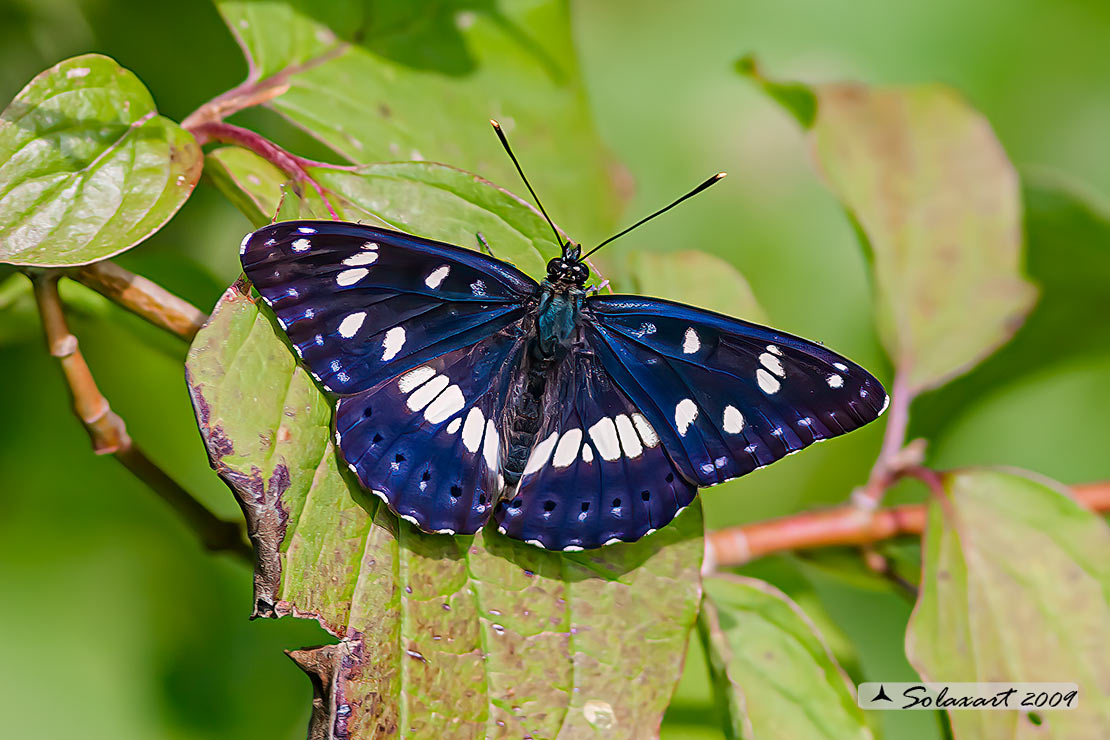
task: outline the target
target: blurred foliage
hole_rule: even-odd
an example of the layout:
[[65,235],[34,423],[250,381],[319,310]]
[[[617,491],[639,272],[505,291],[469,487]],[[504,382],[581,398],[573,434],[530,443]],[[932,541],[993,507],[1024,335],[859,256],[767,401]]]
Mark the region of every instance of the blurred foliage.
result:
[[[781,79],[860,80],[878,84],[941,81],[955,87],[989,120],[1023,180],[1029,273],[1043,297],[1013,341],[968,374],[918,400],[910,432],[930,438],[929,465],[1004,464],[1024,466],[1066,482],[1110,478],[1104,431],[1110,405],[1106,304],[1110,259],[1106,204],[1110,190],[1110,96],[1105,87],[1110,6],[1091,1],[867,4],[621,1],[571,4],[577,59],[537,59],[527,73],[498,72],[519,86],[519,99],[467,102],[457,123],[478,160],[451,159],[448,136],[441,156],[515,187],[484,121],[489,115],[534,109],[536,80],[574,66],[585,81],[569,100],[588,99],[603,142],[628,171],[614,170],[634,193],[625,215],[636,218],[719,168],[732,172],[713,192],[605,250],[603,273],[623,276],[661,251],[707,249],[742,272],[772,325],[827,342],[873,370],[887,366],[872,324],[868,272],[852,226],[809,162],[803,136],[780,106],[734,74],[734,58],[751,50]],[[205,554],[171,513],[113,461],[94,458],[72,414],[56,366],[43,350],[27,294],[19,276],[0,282],[0,361],[12,419],[0,445],[0,580],[6,588],[0,630],[10,642],[0,680],[5,735],[98,738],[178,738],[303,737],[310,699],[309,684],[279,653],[281,648],[331,641],[315,624],[294,619],[247,624],[252,576],[244,566]],[[66,57],[92,52],[110,55],[152,91],[161,114],[178,122],[201,103],[241,82],[249,70],[216,9],[204,2],[183,6],[124,0],[6,0],[0,7],[0,100],[10,100],[32,77]],[[81,288],[70,320],[103,390],[153,457],[216,512],[236,517],[236,503],[209,470],[181,378],[182,347]],[[911,606],[893,585],[829,562],[825,553],[814,559],[780,555],[742,569],[777,586],[806,609],[853,680],[914,680],[901,645]],[[882,433],[875,425],[707,493],[703,499],[708,527],[721,527],[841,501],[866,475]],[[207,309],[239,273],[234,247],[251,225],[208,180],[203,182],[169,225],[119,261]],[[532,138],[531,121],[513,139],[540,192],[559,192],[554,218],[592,238],[612,207],[584,190],[575,203],[573,183],[587,167],[593,182],[611,161],[580,127],[555,126]],[[446,3],[423,26],[415,14],[381,19],[403,30],[381,49],[358,48],[359,55],[465,80],[487,49],[452,29],[478,19],[482,43],[502,20],[496,3]],[[723,738],[703,654],[695,641],[662,731],[666,739]],[[302,155],[330,160],[353,149],[334,131],[319,142],[299,129],[298,90],[272,108],[246,111],[235,118]],[[874,729],[888,738],[941,738],[932,713],[882,713]],[[345,101],[314,101],[323,107],[359,100],[362,77],[347,71]],[[923,488],[908,484],[893,492],[899,499],[921,499]],[[227,4],[223,12],[238,21],[252,3]],[[414,42],[414,35],[452,40],[434,49]],[[64,700],[53,690],[61,672],[67,688]]]

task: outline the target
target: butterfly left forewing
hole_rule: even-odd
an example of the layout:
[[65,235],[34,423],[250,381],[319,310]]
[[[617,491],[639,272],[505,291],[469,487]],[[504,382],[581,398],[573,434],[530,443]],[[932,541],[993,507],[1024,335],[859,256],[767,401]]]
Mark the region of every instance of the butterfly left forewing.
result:
[[710,486],[743,475],[814,443],[851,431],[877,418],[887,406],[887,395],[881,384],[863,368],[820,345],[777,331],[688,306],[658,299],[629,296],[592,296],[586,303],[584,328],[607,371],[655,426],[676,466],[699,486]]

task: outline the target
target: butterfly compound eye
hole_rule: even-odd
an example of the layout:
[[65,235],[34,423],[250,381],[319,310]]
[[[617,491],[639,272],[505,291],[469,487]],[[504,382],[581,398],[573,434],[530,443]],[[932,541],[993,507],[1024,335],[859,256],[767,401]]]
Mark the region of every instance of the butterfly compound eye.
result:
[[573,264],[570,269],[571,275],[575,283],[580,286],[584,284],[588,278],[590,273],[589,268],[583,263],[579,262]]

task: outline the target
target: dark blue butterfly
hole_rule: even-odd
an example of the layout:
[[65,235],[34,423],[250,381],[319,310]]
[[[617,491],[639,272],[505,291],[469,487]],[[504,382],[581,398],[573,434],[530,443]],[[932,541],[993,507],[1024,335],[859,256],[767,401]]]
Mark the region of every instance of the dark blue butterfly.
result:
[[583,287],[589,275],[578,245],[566,243],[541,284],[504,262],[467,249],[365,225],[327,221],[296,221],[271,224],[246,237],[242,247],[243,268],[286,332],[298,355],[326,392],[336,395],[335,435],[340,454],[364,486],[385,500],[392,510],[425,531],[473,534],[492,516],[504,534],[548,549],[577,550],[637,539],[667,524],[694,499],[698,487],[712,486],[761,468],[814,442],[845,433],[876,419],[887,406],[887,393],[868,371],[819,345],[775,330],[669,301],[635,296],[587,295]]
[[467,249],[388,230],[332,221],[295,221],[272,224],[245,237],[241,249],[243,268],[284,329],[297,353],[326,392],[336,395],[335,438],[341,454],[362,485],[383,499],[394,512],[427,532],[474,534],[492,515],[502,533],[547,549],[578,550],[638,539],[667,524],[694,499],[697,488],[715,485],[763,467],[816,441],[843,434],[878,418],[889,401],[880,383],[862,368],[814,343],[753,324],[669,301],[631,296],[586,296],[587,255],[721,180],[722,173],[582,255],[581,246],[564,241],[524,175],[498,123],[490,122],[563,249],[540,284],[509,264]]

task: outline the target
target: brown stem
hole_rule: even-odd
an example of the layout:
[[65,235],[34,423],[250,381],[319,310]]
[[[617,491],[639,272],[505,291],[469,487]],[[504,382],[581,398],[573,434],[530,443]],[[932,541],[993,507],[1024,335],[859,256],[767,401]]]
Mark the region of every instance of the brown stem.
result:
[[880,504],[886,490],[899,474],[900,470],[906,463],[902,460],[909,420],[909,408],[914,396],[905,383],[905,375],[901,372],[896,372],[892,385],[886,426],[880,451],[864,487],[855,493],[853,500],[856,505],[865,510],[873,510]]
[[[925,504],[913,504],[866,511],[852,504],[826,510],[807,512],[783,518],[733,527],[709,533],[706,538],[707,560],[711,567],[734,567],[773,553],[837,546],[863,546],[902,535],[920,535],[924,530],[926,518]],[[1110,511],[1110,481],[1072,486],[1073,493],[1079,502],[1093,511]]]
[[351,170],[358,169],[352,166],[334,165],[304,158],[291,153],[254,131],[219,121],[210,121],[197,124],[188,129],[201,145],[215,141],[236,144],[252,151],[276,166],[296,181],[306,183],[316,191],[323,201],[333,219],[339,219],[324,189],[307,171],[307,167],[323,167],[335,169]]
[[87,430],[96,454],[112,454],[128,469],[175,509],[182,516],[208,549],[215,551],[228,551],[248,560],[252,559],[251,549],[243,540],[241,529],[237,524],[220,519],[174,481],[142,452],[132,441],[121,418],[112,411],[107,400],[101,393],[79,349],[77,338],[69,331],[57,287],[59,272],[49,271],[32,274],[34,292],[51,355],[58,359],[71,394],[74,411]]
[[103,261],[80,267],[68,272],[67,276],[88,287],[151,323],[179,337],[190,343],[200,328],[208,319],[207,315],[189,303],[166,290],[149,279],[137,275],[109,261]]

